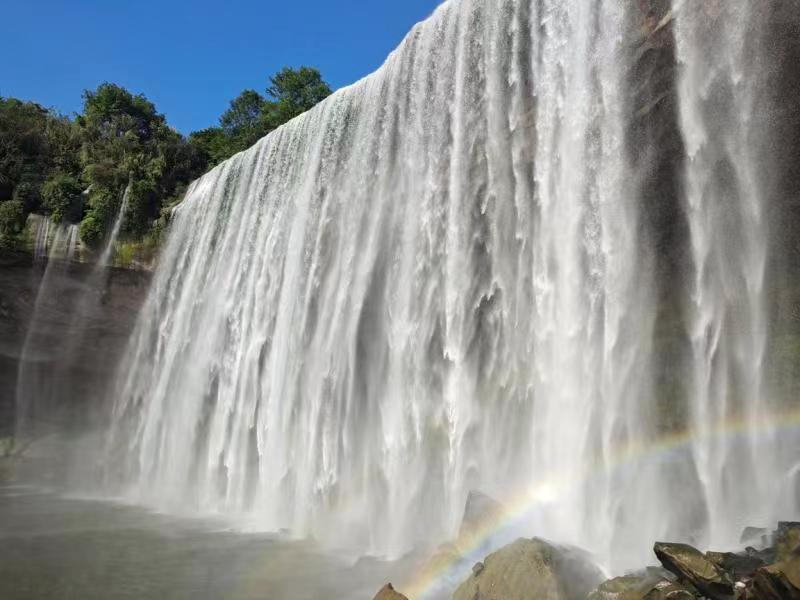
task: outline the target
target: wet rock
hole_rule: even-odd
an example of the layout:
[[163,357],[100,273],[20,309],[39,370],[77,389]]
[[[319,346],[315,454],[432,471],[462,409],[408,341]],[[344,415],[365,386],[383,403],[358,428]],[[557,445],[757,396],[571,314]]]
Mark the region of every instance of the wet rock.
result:
[[589,596],[588,600],[643,600],[645,596],[655,586],[654,582],[637,576],[626,576],[614,578],[603,583]]
[[776,530],[773,535],[774,545],[777,561],[783,561],[787,560],[796,554],[800,553],[800,523],[796,522],[780,522]]
[[668,579],[657,569],[652,569],[640,574],[629,575],[604,582],[597,590],[590,595],[588,600],[694,600],[698,596],[685,587]]
[[752,578],[756,570],[766,565],[766,562],[758,553],[748,552],[741,554],[726,552],[707,552],[706,556],[709,560],[722,570],[731,575],[734,581],[740,581]]
[[482,562],[478,562],[473,566],[472,570],[473,574],[477,577],[478,576],[482,573],[485,568],[485,566]]
[[603,579],[602,574],[582,551],[573,548],[559,547],[539,539],[520,539],[488,556],[483,563],[483,568],[472,574],[456,591],[453,600],[529,600],[533,598],[540,600],[583,600]]
[[751,585],[743,597],[749,600],[800,600],[800,556],[795,556],[787,560],[764,567],[757,570]]
[[729,575],[695,548],[685,544],[656,543],[654,549],[656,555],[664,567],[677,576],[680,583],[687,582],[703,594],[713,600],[727,600],[734,597],[734,583]]
[[391,583],[389,583],[380,590],[373,600],[408,600],[408,598],[401,594],[396,591]]
[[665,580],[663,580],[658,583],[644,596],[644,600],[696,600],[699,596],[682,585],[677,583]]

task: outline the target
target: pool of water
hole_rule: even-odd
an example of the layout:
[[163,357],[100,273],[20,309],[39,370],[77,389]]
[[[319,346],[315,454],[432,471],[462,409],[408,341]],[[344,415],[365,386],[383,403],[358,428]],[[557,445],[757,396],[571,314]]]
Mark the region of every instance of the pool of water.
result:
[[405,561],[391,563],[373,559],[355,560],[324,552],[311,543],[293,541],[266,534],[237,533],[221,522],[210,519],[179,519],[116,503],[65,496],[27,486],[0,486],[0,597],[4,600],[51,598],[83,600],[102,599],[179,599],[340,600],[370,600],[385,582],[399,580],[413,567]]

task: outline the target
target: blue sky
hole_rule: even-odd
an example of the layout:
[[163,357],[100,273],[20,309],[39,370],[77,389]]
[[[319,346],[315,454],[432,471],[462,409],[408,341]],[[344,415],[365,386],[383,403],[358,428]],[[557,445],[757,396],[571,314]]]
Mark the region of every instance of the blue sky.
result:
[[109,80],[150,98],[173,126],[185,133],[213,125],[230,100],[246,87],[264,91],[268,76],[284,66],[317,66],[334,89],[346,85],[377,69],[415,23],[429,16],[442,0],[195,0],[2,0],[0,32],[6,58],[0,62],[0,96],[12,96],[35,101],[70,115],[81,108],[81,91]]

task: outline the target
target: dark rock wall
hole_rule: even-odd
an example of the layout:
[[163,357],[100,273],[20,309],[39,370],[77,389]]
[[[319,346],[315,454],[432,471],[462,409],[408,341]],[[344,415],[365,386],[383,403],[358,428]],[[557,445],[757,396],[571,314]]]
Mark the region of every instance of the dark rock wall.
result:
[[[686,397],[689,374],[687,360],[692,355],[687,330],[685,298],[689,297],[693,268],[683,186],[686,155],[681,132],[678,98],[680,67],[677,60],[670,0],[637,0],[632,25],[639,37],[632,49],[632,67],[628,77],[628,143],[630,160],[640,178],[638,184],[643,205],[641,231],[653,253],[651,258],[656,275],[658,311],[655,336],[656,393],[659,399],[658,423],[666,430],[683,430],[687,416]],[[769,208],[767,216],[770,233],[769,266],[766,281],[770,335],[764,373],[775,397],[790,403],[800,394],[800,0],[763,3],[761,8],[768,33],[752,51],[766,57],[768,69],[757,115],[759,128],[770,143],[759,166],[764,198]]]
[[[87,290],[92,276],[92,265],[74,263],[51,268],[49,276],[48,297],[40,306],[37,322],[38,333],[27,347],[27,378],[32,378],[38,390],[56,395],[65,403],[50,415],[36,415],[57,425],[63,425],[62,419],[81,420],[102,412],[86,410],[100,403],[107,395],[107,387],[113,376],[147,292],[150,279],[150,273],[121,269],[110,269],[100,291]],[[13,432],[16,412],[16,397],[20,363],[39,288],[45,273],[45,265],[34,264],[29,255],[0,255],[0,438]],[[88,296],[94,301],[89,318],[76,321],[74,313],[75,304]]]
[[768,191],[772,200],[769,218],[772,230],[769,279],[773,287],[769,296],[773,343],[767,365],[769,374],[780,398],[795,399],[800,393],[800,283],[800,1],[768,2],[771,34],[768,49],[772,70],[769,74],[770,83],[763,103],[770,108],[767,120],[774,146],[771,150],[774,161],[767,176],[773,187]]

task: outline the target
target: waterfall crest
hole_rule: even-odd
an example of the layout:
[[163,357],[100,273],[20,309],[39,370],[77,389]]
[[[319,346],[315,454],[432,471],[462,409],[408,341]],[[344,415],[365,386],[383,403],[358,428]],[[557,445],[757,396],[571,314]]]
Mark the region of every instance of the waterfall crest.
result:
[[[195,509],[246,515],[262,527],[352,545],[362,551],[398,554],[418,543],[444,540],[455,535],[469,490],[478,489],[526,508],[523,530],[589,548],[615,570],[642,565],[655,538],[689,538],[694,525],[726,540],[743,519],[771,517],[770,487],[764,482],[744,505],[731,496],[730,479],[741,464],[743,477],[757,476],[752,449],[762,443],[757,422],[766,409],[760,373],[767,340],[764,304],[767,223],[759,188],[753,90],[759,85],[753,39],[734,39],[758,29],[742,25],[748,2],[731,0],[714,15],[700,15],[691,2],[651,17],[643,2],[542,0],[463,0],[447,2],[413,31],[379,71],[334,96],[196,181],[174,217],[153,287],[120,372],[109,445],[107,477],[136,500],[174,510]],[[637,156],[660,152],[657,141],[632,134],[638,108],[632,72],[652,48],[676,55],[681,71],[675,134],[686,147],[684,196],[672,199],[688,225],[687,284],[663,282],[642,196],[649,173]],[[665,318],[663,289],[680,296],[686,323],[685,400],[688,416],[674,418],[690,440],[658,453],[660,439],[679,439],[663,427],[664,392],[655,372],[665,344],[655,332]],[[735,415],[751,425],[751,442],[735,445],[714,433]],[[724,110],[703,90],[713,78],[726,80]],[[721,216],[728,194],[728,171],[738,174],[733,212]],[[695,27],[710,20],[715,33],[710,39]],[[734,229],[715,229],[722,218]],[[774,459],[770,472],[786,470]]]

